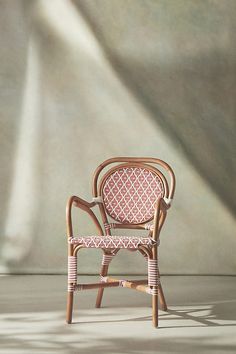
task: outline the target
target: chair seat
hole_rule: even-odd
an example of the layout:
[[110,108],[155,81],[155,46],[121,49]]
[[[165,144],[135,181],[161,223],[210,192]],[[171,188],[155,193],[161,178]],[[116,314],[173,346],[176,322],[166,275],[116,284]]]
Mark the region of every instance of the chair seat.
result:
[[80,236],[78,237],[73,237],[69,238],[69,243],[74,244],[82,244],[86,248],[109,248],[114,249],[120,248],[133,249],[137,249],[140,245],[144,245],[150,247],[151,247],[155,244],[157,244],[157,242],[150,237],[123,236]]

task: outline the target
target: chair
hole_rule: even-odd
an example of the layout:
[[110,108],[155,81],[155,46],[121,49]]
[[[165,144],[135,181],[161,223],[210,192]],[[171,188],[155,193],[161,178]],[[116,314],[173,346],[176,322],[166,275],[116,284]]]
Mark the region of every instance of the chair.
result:
[[[75,290],[81,290],[98,288],[96,303],[98,309],[101,305],[104,288],[120,286],[138,290],[150,294],[152,298],[153,326],[158,327],[158,294],[160,298],[161,308],[166,311],[167,307],[160,280],[160,275],[158,267],[158,256],[159,236],[174,194],[175,186],[175,176],[170,166],[165,162],[156,158],[118,157],[106,160],[95,170],[93,181],[93,198],[91,202],[86,201],[76,196],[69,197],[66,210],[68,245],[68,276],[67,323],[72,323],[73,297]],[[148,269],[148,279],[142,280],[120,280],[107,276],[110,262],[121,249],[132,251],[139,251],[147,261]],[[97,248],[102,249],[103,255],[99,282],[90,284],[77,284],[77,252],[83,248]],[[92,236],[74,235],[72,225],[72,206],[78,207],[89,214],[97,229],[97,235]],[[111,231],[117,229],[146,230],[144,236],[112,236]],[[103,228],[92,210],[94,206],[99,206]],[[164,174],[168,176],[168,180]]]

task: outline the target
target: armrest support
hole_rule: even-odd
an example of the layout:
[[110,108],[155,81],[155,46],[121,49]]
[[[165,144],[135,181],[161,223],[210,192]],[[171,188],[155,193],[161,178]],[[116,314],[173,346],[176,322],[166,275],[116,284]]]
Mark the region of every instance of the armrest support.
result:
[[88,202],[76,196],[71,196],[68,201],[67,203],[66,210],[66,214],[67,234],[68,238],[73,236],[72,216],[71,215],[72,206],[75,206],[81,209],[89,214],[95,225],[99,234],[99,235],[103,235],[103,231],[101,226],[96,216],[91,209],[93,207],[96,205],[96,202]]
[[160,201],[161,205],[161,208],[167,210],[171,207],[172,199],[168,198],[164,198],[162,197]]
[[156,208],[154,216],[153,236],[154,240],[158,240],[160,232],[164,223],[167,214],[167,210],[171,207],[171,203],[172,199],[164,198],[160,196],[157,200],[156,204]]

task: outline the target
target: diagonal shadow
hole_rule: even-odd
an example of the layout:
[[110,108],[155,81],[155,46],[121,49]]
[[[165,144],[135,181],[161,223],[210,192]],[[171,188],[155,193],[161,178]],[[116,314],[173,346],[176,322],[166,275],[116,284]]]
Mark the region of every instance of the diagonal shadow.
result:
[[[93,4],[94,15],[86,2],[80,1],[73,1],[87,22],[100,44],[108,61],[124,85],[149,112],[152,118],[170,138],[173,143],[181,150],[201,176],[205,179],[211,188],[234,215],[236,208],[236,201],[235,194],[232,189],[232,182],[236,174],[235,154],[236,148],[236,134],[235,103],[234,96],[236,80],[235,69],[233,58],[234,49],[229,42],[228,46],[224,45],[219,49],[218,43],[213,43],[208,47],[207,37],[208,31],[207,24],[202,23],[202,38],[206,37],[206,42],[201,46],[208,49],[188,52],[184,56],[177,45],[174,49],[174,59],[158,63],[158,57],[153,59],[149,62],[125,56],[124,60],[114,46],[109,45],[106,32],[98,17],[98,4]],[[229,15],[236,13],[236,4],[232,4],[232,8],[225,9],[228,15],[228,21],[225,25],[229,35],[234,37],[232,24],[233,16]],[[183,32],[183,41],[190,42],[196,40],[191,34],[186,23],[186,28]],[[171,12],[168,16],[175,16]]]
[[[170,353],[208,353],[214,352],[231,353],[235,353],[235,347],[229,340],[225,343],[216,340],[220,336],[205,334],[199,330],[199,327],[229,327],[234,328],[236,324],[227,324],[207,323],[211,313],[203,318],[198,317],[197,324],[168,326],[161,325],[157,330],[150,327],[150,331],[142,332],[138,335],[134,331],[141,328],[135,325],[146,321],[151,322],[150,316],[145,317],[131,318],[122,320],[94,321],[78,322],[71,326],[65,328],[61,323],[62,318],[60,313],[52,314],[53,321],[50,325],[51,318],[43,317],[44,319],[39,327],[39,323],[34,323],[36,330],[32,332],[27,326],[16,334],[5,330],[1,337],[1,349],[13,353],[18,353],[20,348],[28,352],[36,350],[43,352],[58,352],[75,353],[79,351],[85,354],[94,352],[99,353]],[[160,319],[163,323],[165,319],[171,322],[171,318],[165,318],[172,314],[176,321],[176,314],[180,320],[191,320],[196,321],[196,317],[190,314],[202,311],[202,308],[192,306],[191,310],[185,309],[179,311],[171,309],[166,314],[162,313]],[[31,322],[32,313],[27,316],[14,317],[14,323],[16,327],[18,321],[24,325]],[[114,326],[114,332],[107,333],[104,326],[104,335],[101,335],[96,325],[102,325],[105,324],[111,324],[110,330]],[[123,323],[129,334],[128,336],[116,333],[116,324]],[[186,332],[173,333],[172,328],[176,330],[184,328],[195,328],[196,333]],[[124,323],[132,322],[132,326],[127,327]],[[205,310],[208,305],[204,303],[203,310]],[[8,319],[5,323],[5,327],[8,328]],[[86,327],[89,323],[92,327]],[[164,337],[161,334],[166,333]],[[91,328],[91,332],[87,329]],[[87,339],[91,337],[91,341]]]
[[[196,307],[192,306],[191,309],[185,308],[182,305],[180,309],[168,308],[166,312],[161,311],[159,317],[160,324],[158,329],[173,328],[182,328],[205,327],[235,327],[236,323],[223,323],[219,320],[230,321],[236,321],[236,313],[231,309],[235,307],[235,302],[227,302],[219,303],[214,305],[208,304],[201,304]],[[117,319],[113,320],[109,319],[105,320],[79,321],[75,321],[71,324],[75,325],[77,324],[102,323],[137,322],[147,321],[151,322],[151,316],[143,316],[139,317],[124,319]],[[186,324],[182,325],[176,324],[172,326],[166,326],[162,323],[167,320],[169,321],[173,320],[175,323],[180,321],[183,322],[183,319]],[[200,314],[207,311],[207,314]]]

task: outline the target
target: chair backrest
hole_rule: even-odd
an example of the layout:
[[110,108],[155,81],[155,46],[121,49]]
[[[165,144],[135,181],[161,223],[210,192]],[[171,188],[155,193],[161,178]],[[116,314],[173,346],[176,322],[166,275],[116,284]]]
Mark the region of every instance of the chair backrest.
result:
[[[108,223],[107,215],[118,223],[128,225],[141,225],[153,219],[155,210],[155,204],[159,196],[170,199],[174,198],[173,197],[175,186],[175,176],[170,166],[162,160],[151,158],[123,157],[117,157],[105,161],[95,170],[93,185],[93,197],[101,197],[103,203],[100,204],[100,210],[102,214],[104,224]],[[101,173],[108,165],[112,165],[109,169],[102,174]],[[168,180],[159,168],[160,168],[169,175]]]

